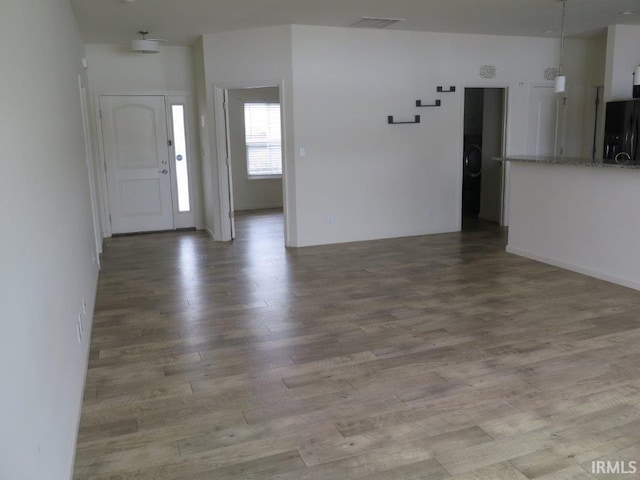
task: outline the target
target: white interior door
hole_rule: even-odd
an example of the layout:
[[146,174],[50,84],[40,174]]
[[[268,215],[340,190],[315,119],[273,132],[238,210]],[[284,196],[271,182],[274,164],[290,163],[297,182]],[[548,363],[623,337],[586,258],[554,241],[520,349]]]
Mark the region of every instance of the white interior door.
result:
[[229,118],[229,94],[228,90],[224,90],[224,105],[225,127],[226,158],[226,163],[228,172],[229,192],[229,204],[230,208],[229,212],[231,235],[231,239],[235,239],[235,226],[233,181],[233,177],[231,157],[230,125]]
[[555,93],[553,87],[534,86],[531,90],[529,112],[528,135],[528,147],[527,151],[529,155],[544,156],[554,155],[556,150],[557,127],[558,113],[558,97]]
[[112,230],[112,234],[151,231],[170,230],[174,228],[170,166],[165,107],[165,100],[163,96],[101,96],[100,103],[108,193]]

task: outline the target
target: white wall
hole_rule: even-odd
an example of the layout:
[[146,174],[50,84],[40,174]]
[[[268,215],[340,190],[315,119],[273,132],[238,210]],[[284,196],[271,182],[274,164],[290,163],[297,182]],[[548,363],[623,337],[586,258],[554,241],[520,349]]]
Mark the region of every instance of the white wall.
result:
[[229,127],[233,185],[234,207],[235,211],[271,208],[278,208],[283,206],[282,178],[272,178],[250,179],[247,172],[247,164],[244,107],[245,103],[253,102],[264,103],[279,103],[279,89],[275,87],[267,87],[252,89],[234,89],[229,91],[228,102]]
[[[295,138],[295,153],[304,146],[307,157],[296,156],[296,187],[298,218],[298,246],[454,231],[460,228],[463,86],[509,87],[509,123],[507,153],[526,153],[528,115],[529,85],[544,83],[544,70],[558,64],[559,43],[554,39],[370,30],[293,26],[293,67]],[[567,72],[570,83],[583,78],[587,42],[571,40],[567,42]],[[395,115],[398,120],[412,119],[415,114],[423,115],[421,125],[387,126],[387,115]],[[483,65],[495,65],[498,74],[494,80],[481,80],[478,69]],[[414,108],[415,100],[421,99],[428,103],[437,98],[442,99],[442,108]],[[459,87],[454,94],[436,94],[437,85]],[[568,91],[580,91],[579,98],[583,98],[582,86],[571,83]]]
[[86,44],[86,53],[89,65],[88,71],[91,91],[96,94],[144,93],[175,92],[195,92],[193,49],[189,47],[169,46],[161,46],[159,54],[140,54],[131,52],[127,46],[95,44]]
[[634,288],[640,289],[640,258],[636,246],[636,239],[640,238],[640,224],[637,220],[637,200],[639,193],[640,170],[635,170],[532,164],[511,162],[511,178],[510,225],[507,251]]
[[[83,44],[68,0],[3,0],[0,27],[5,40],[0,47],[2,106],[0,110],[0,144],[3,148],[0,199],[3,232],[0,239],[0,314],[2,329],[0,344],[1,383],[0,404],[0,478],[10,480],[68,480],[71,475],[84,378],[87,366],[90,331],[97,276],[97,264],[92,261],[95,251],[78,82],[82,70]],[[90,308],[85,316],[85,335],[81,344],[76,340],[76,323],[84,296]]]
[[[452,231],[460,229],[463,86],[509,88],[509,120],[507,154],[526,154],[529,95],[530,85],[553,84],[543,79],[546,68],[558,65],[559,44],[556,39],[351,29],[296,25],[205,35],[203,41],[210,161],[214,189],[223,170],[218,165],[212,89],[214,84],[226,88],[267,85],[275,79],[284,79],[285,149],[285,205],[289,246],[301,246]],[[583,40],[568,40],[565,66],[569,80],[569,95],[577,97],[576,104],[582,105],[584,85],[576,83],[584,79],[588,43]],[[218,206],[221,202],[219,192],[205,214],[218,232],[223,222]],[[421,125],[389,126],[386,122],[388,114],[400,119],[412,119],[415,114],[423,115]],[[497,75],[493,80],[480,79],[479,70],[482,65],[496,65]],[[431,101],[441,97],[443,107],[415,109],[415,100]],[[580,150],[583,130],[578,127],[570,139],[573,148]],[[456,94],[436,94],[437,85],[458,87]],[[303,146],[307,156],[298,155]]]
[[[85,48],[89,67],[88,72],[92,111],[92,125],[94,142],[94,157],[99,160],[102,156],[98,150],[99,146],[95,116],[97,109],[96,96],[108,94],[176,94],[185,93],[190,95],[191,106],[191,131],[194,137],[191,143],[193,151],[193,160],[190,171],[195,191],[193,196],[197,227],[202,229],[202,188],[199,144],[197,140],[196,89],[194,55],[193,49],[189,47],[161,46],[159,54],[142,54],[132,53],[127,46],[115,45],[89,44]],[[103,169],[98,168],[101,204],[101,208],[104,209],[104,184],[102,177]],[[106,232],[105,220],[103,217],[103,227]]]
[[633,73],[636,66],[640,65],[640,26],[628,25],[613,25],[608,28],[605,91],[605,98],[607,101],[614,100],[624,100],[632,98],[633,88]]
[[194,62],[194,79],[196,96],[195,101],[195,113],[197,121],[197,128],[199,143],[201,188],[202,192],[202,201],[201,214],[203,222],[203,227],[212,238],[216,237],[213,211],[219,206],[218,197],[217,176],[214,172],[214,165],[211,159],[211,141],[209,125],[211,121],[207,110],[208,104],[207,86],[206,81],[203,41],[201,37],[193,46]]
[[204,35],[202,40],[205,77],[205,98],[207,109],[207,116],[205,120],[209,141],[208,165],[204,167],[211,176],[211,183],[203,188],[214,191],[205,209],[205,223],[213,225],[214,238],[220,239],[223,220],[220,213],[220,191],[217,187],[221,177],[224,183],[226,173],[218,160],[213,92],[214,85],[221,88],[237,88],[282,85],[280,97],[284,121],[283,138],[283,160],[285,189],[285,236],[288,245],[293,246],[297,245],[296,205],[294,188],[296,172],[293,153],[294,121],[292,105],[292,79],[291,26],[283,26],[269,28]]

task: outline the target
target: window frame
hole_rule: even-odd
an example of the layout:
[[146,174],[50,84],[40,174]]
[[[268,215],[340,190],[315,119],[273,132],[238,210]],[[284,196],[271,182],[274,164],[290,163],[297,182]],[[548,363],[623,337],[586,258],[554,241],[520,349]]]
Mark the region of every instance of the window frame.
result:
[[[282,142],[281,109],[281,104],[278,102],[262,102],[250,101],[243,104],[244,124],[245,163],[246,171],[246,176],[249,181],[258,180],[281,179],[283,176],[283,171],[284,167],[283,162]],[[267,109],[277,106],[278,110],[279,143],[278,143],[280,150],[280,173],[268,174],[250,174],[250,156],[249,152],[250,148],[256,148],[256,144],[264,144],[263,148],[268,149],[275,143],[268,138],[263,142],[250,142],[247,133],[247,106],[257,106],[263,106]],[[267,110],[267,116],[269,114]],[[269,133],[267,132],[267,138]]]

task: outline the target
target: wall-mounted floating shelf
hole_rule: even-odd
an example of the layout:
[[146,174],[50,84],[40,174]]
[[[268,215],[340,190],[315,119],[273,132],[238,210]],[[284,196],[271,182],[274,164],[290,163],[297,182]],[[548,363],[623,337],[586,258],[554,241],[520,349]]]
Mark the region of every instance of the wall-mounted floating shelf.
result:
[[392,116],[388,116],[388,123],[391,124],[418,124],[422,121],[420,115],[415,115],[415,120],[413,121],[394,121],[394,117]]
[[456,87],[454,86],[450,86],[448,90],[445,90],[444,87],[440,86],[437,87],[437,92],[440,93],[451,93],[456,92]]
[[422,104],[422,100],[416,100],[416,107],[440,107],[441,105],[441,100],[438,99],[437,101],[436,99],[434,104]]

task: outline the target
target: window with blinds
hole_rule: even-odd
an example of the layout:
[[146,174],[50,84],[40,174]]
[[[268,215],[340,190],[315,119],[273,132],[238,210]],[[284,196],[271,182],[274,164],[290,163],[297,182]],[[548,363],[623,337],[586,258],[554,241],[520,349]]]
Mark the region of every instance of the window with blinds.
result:
[[277,176],[282,175],[282,158],[281,135],[280,105],[276,103],[246,103],[244,107],[245,123],[245,133],[247,156],[247,172],[249,177]]

